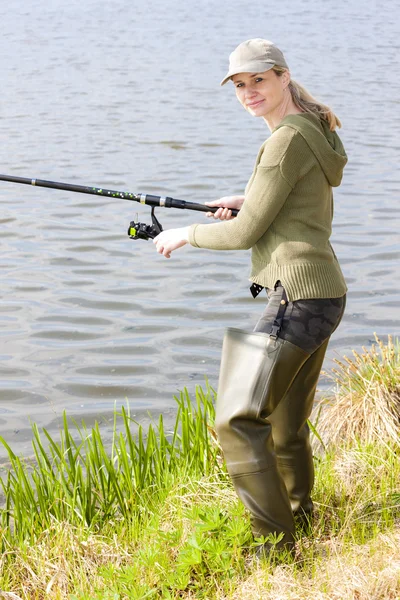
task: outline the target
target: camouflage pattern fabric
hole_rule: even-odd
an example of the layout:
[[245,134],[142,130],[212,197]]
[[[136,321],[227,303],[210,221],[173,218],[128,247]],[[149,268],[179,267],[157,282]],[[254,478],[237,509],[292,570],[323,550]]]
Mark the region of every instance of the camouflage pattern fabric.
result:
[[[298,300],[287,304],[278,336],[312,354],[330,337],[339,324],[344,313],[346,302],[346,295],[338,298]],[[272,327],[278,312],[283,292],[283,286],[278,282],[274,289],[267,288],[268,303],[254,330],[256,332],[271,333]]]

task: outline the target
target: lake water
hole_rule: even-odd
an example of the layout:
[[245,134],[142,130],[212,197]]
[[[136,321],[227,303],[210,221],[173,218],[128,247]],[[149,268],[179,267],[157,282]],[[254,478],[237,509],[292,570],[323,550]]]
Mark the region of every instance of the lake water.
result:
[[[211,1],[176,3],[166,0],[142,1],[14,0],[3,13],[0,46],[2,85],[0,120],[2,142],[1,173],[164,195],[200,202],[243,191],[260,145],[269,133],[263,121],[252,118],[238,105],[231,85],[219,88],[231,50],[240,42],[251,37],[271,38],[284,52],[294,77],[315,95],[333,107],[344,123],[341,133],[349,158],[342,186],[335,191],[335,217],[332,241],[349,285],[347,312],[329,347],[325,368],[330,369],[333,358],[370,344],[374,333],[400,335],[400,260],[399,79],[398,3],[366,0],[361,4],[339,0],[334,6],[312,0],[283,0],[273,7],[261,3]],[[265,295],[253,300],[248,291],[249,252],[215,252],[184,247],[167,260],[156,254],[152,242],[132,241],[125,235],[129,222],[139,214],[139,220],[150,222],[150,209],[138,204],[0,182],[0,433],[17,452],[30,454],[30,420],[55,432],[63,411],[90,424],[97,417],[107,430],[114,407],[128,402],[139,420],[149,411],[174,416],[174,394],[186,386],[192,391],[207,378],[216,387],[223,331],[228,325],[251,330],[264,306]],[[165,228],[207,221],[203,214],[160,209],[157,214]],[[320,389],[329,389],[330,379],[321,377]]]

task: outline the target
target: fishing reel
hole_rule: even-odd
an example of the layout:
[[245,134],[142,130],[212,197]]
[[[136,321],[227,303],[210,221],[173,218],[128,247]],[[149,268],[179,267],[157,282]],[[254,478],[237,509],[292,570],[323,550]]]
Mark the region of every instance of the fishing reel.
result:
[[155,210],[152,206],[151,212],[152,224],[148,225],[139,222],[131,221],[127,232],[129,237],[134,240],[141,239],[146,240],[150,239],[154,239],[163,229],[161,224],[158,220],[155,215]]

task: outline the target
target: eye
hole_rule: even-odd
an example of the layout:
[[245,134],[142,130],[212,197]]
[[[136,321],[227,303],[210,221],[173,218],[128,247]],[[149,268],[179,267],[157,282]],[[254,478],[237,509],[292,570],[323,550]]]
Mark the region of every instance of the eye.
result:
[[255,82],[257,83],[263,81],[263,78],[261,77],[257,77],[256,79],[255,77]]
[[240,82],[240,83],[235,84],[235,86],[236,88],[243,87],[244,84]]

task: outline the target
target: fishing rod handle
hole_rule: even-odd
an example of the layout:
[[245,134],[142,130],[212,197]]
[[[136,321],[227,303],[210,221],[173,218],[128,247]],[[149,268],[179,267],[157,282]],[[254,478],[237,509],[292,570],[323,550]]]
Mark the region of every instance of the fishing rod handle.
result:
[[[196,203],[183,200],[176,199],[169,197],[163,197],[146,194],[139,194],[140,202],[144,204],[156,207],[160,206],[161,207],[171,208],[186,209],[202,212],[210,212],[214,213],[221,207],[210,207],[203,204]],[[235,209],[231,209],[233,216],[237,216],[239,211]]]

